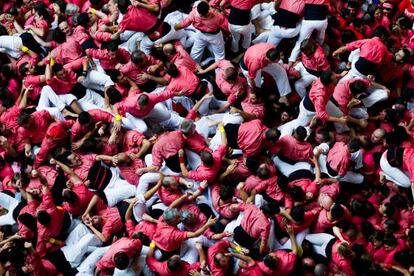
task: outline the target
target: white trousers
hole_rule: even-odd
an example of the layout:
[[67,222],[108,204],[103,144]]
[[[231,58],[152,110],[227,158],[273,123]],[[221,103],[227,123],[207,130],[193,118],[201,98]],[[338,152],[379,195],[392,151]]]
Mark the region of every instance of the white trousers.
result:
[[360,184],[364,181],[364,177],[362,174],[351,171],[349,171],[343,176],[342,177],[338,176],[333,176],[329,174],[327,167],[327,156],[323,154],[322,153],[319,157],[318,161],[320,166],[321,172],[326,174],[333,178],[337,178],[340,181],[346,182],[354,184]]
[[123,43],[119,45],[119,47],[124,49],[131,53],[136,50],[138,50],[138,41],[140,41],[143,39],[144,35],[144,33],[140,32],[126,31],[122,33],[120,37],[123,42]]
[[141,133],[145,133],[146,132],[148,128],[146,124],[143,119],[138,118],[126,112],[125,117],[122,118],[122,126],[127,129],[132,130],[136,130]]
[[197,29],[195,36],[194,44],[193,44],[190,55],[196,62],[200,62],[204,52],[204,49],[207,47],[214,57],[216,61],[221,60],[225,58],[225,52],[223,35],[221,31],[216,34],[211,34],[203,33]]
[[319,44],[321,44],[324,42],[325,34],[328,25],[328,21],[327,19],[323,20],[307,20],[303,19],[302,22],[299,34],[299,37],[293,49],[289,58],[289,61],[292,62],[296,61],[300,53],[300,44],[306,39],[310,38],[310,37],[315,30],[317,33],[316,39]]
[[287,28],[281,27],[277,25],[272,26],[271,29],[270,33],[268,37],[267,43],[270,43],[276,46],[284,39],[288,38],[292,38],[299,34],[301,26],[301,25],[302,24],[298,23],[295,28]]
[[334,236],[326,233],[316,233],[314,234],[307,234],[305,238],[305,239],[311,243],[315,252],[316,253],[325,257],[328,257],[326,253],[326,249],[330,241],[335,238]]
[[94,250],[80,265],[77,269],[78,269],[79,273],[76,275],[81,276],[93,276],[96,267],[96,263],[103,257],[108,250],[109,250],[110,246],[105,246],[107,247],[99,247]]
[[380,166],[382,171],[385,175],[386,179],[393,182],[393,183],[397,185],[405,188],[409,188],[411,186],[411,182],[409,177],[407,173],[398,168],[391,166],[388,161],[386,157],[387,152],[386,150],[381,157],[380,162]]
[[310,163],[304,161],[300,161],[296,162],[295,163],[294,165],[287,163],[281,160],[280,159],[279,157],[275,155],[272,159],[275,165],[278,169],[284,176],[289,177],[290,174],[298,170],[307,170],[311,171],[312,169],[312,167]]
[[16,223],[16,222],[13,217],[13,212],[19,203],[19,201],[13,197],[10,196],[4,193],[0,192],[0,206],[8,210],[7,214],[0,216],[0,226],[7,225],[12,225]]
[[23,53],[19,50],[23,45],[23,44],[22,40],[19,35],[7,36],[9,35],[3,35],[5,36],[0,36],[0,53],[4,53],[15,59],[19,58],[22,54]]
[[66,258],[73,268],[79,266],[88,250],[88,247],[91,246],[98,247],[102,245],[102,243],[88,228],[88,227],[81,223],[76,226],[74,230],[71,231],[69,235],[65,241],[65,246],[61,248]]
[[313,83],[311,82],[316,81],[317,77],[309,73],[300,61],[294,68],[300,73],[301,77],[301,78],[296,81],[294,85],[296,91],[302,99],[303,98],[307,95],[307,87]]
[[230,30],[232,36],[231,47],[231,51],[235,53],[239,52],[239,44],[241,37],[243,35],[243,39],[242,46],[245,50],[246,49],[250,46],[252,38],[252,34],[254,30],[254,28],[253,24],[249,23],[248,25],[234,25],[229,23],[229,32]]
[[162,37],[154,41],[152,41],[149,37],[145,35],[142,40],[140,44],[140,47],[143,52],[147,54],[150,54],[151,49],[154,45],[159,44],[164,44],[171,41],[176,40],[180,40],[185,39],[187,33],[183,30],[178,30],[177,32],[174,28],[174,25],[169,24],[171,25],[171,30],[166,34]]
[[[290,238],[287,242],[286,241],[283,245],[279,243],[277,239],[275,239],[275,243],[273,247],[273,250],[287,249],[291,249],[292,245]],[[300,246],[305,238],[308,234],[309,233],[309,229],[308,228],[296,234],[295,237],[297,244]]]
[[42,88],[38,104],[38,110],[42,110],[45,109],[52,107],[56,107],[60,111],[61,111],[67,106],[71,106],[72,102],[76,100],[75,96],[71,94],[57,95],[53,89],[49,86],[47,85]]
[[106,88],[115,84],[113,82],[111,79],[108,75],[103,72],[92,70],[93,71],[89,71],[85,79],[81,84],[87,88],[102,91]]
[[85,96],[78,100],[78,102],[83,111],[88,111],[92,109],[97,109],[106,110],[105,105],[105,99],[99,94],[89,89],[87,89],[85,95]]
[[134,196],[136,192],[136,186],[132,185],[128,182],[120,177],[119,173],[119,169],[111,167],[110,169],[112,174],[112,176],[107,186],[104,190],[105,195],[107,199],[109,208],[114,206],[121,201]]

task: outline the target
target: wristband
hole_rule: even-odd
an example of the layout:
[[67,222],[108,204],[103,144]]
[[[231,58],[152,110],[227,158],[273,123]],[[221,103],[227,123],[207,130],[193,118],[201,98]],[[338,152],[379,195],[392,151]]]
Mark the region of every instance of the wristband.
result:
[[29,50],[29,48],[25,46],[23,46],[19,49],[24,53],[27,53]]
[[235,248],[236,253],[237,252],[241,252],[241,248],[242,250],[241,246],[237,245]]
[[151,249],[155,249],[156,245],[155,242],[152,241],[149,246]]
[[119,122],[122,121],[122,116],[118,114],[114,116],[115,121]]
[[56,63],[55,62],[54,58],[51,58],[50,61],[50,66],[52,66]]
[[92,8],[90,8],[90,13],[92,14],[96,14],[96,9]]
[[88,71],[82,71],[82,76],[86,77],[88,73]]
[[53,244],[57,241],[53,238],[50,238],[49,241],[49,242]]
[[184,156],[179,156],[179,162],[181,163],[185,163],[185,159]]
[[218,130],[222,133],[225,133],[225,130],[223,126],[220,126]]
[[205,191],[204,190],[203,187],[199,186],[197,190],[201,192]]

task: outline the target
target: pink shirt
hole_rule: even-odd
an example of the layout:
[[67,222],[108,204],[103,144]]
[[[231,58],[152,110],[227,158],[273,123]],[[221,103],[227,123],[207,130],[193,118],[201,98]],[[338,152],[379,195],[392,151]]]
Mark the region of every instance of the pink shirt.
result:
[[168,261],[161,262],[156,259],[152,257],[148,258],[147,258],[146,262],[149,268],[158,275],[161,276],[183,276],[190,275],[190,271],[193,270],[199,270],[200,268],[200,263],[196,262],[192,264],[190,264],[184,261],[181,261],[181,266],[179,267],[181,268],[176,271],[170,271],[168,267]]
[[142,66],[134,64],[131,60],[127,63],[121,67],[120,72],[131,79],[138,84],[143,84],[147,82],[147,80],[141,80],[137,77],[143,73],[147,73],[147,70],[149,66],[157,64],[159,61],[149,55],[146,55],[145,58],[146,58],[147,64]]
[[245,156],[253,156],[259,153],[263,147],[263,144],[265,139],[264,135],[268,128],[259,120],[257,119],[241,124],[239,128],[237,142],[241,150],[242,149]]
[[225,2],[229,2],[231,6],[237,8],[237,9],[246,10],[250,10],[252,7],[261,2],[264,2],[260,0],[228,0]]
[[341,256],[338,252],[338,248],[341,243],[341,241],[337,240],[339,241],[336,241],[332,248],[332,258],[329,266],[331,271],[335,271],[338,270],[343,273],[347,276],[351,276],[355,275],[355,273],[352,268],[352,263],[351,259],[347,259]]
[[178,40],[174,44],[176,52],[177,52],[175,55],[170,58],[170,62],[174,63],[177,67],[178,68],[182,67],[186,67],[188,69],[193,72],[195,72],[197,67],[196,68],[197,63],[193,60],[189,54]]
[[227,146],[223,145],[220,145],[212,154],[214,161],[214,162],[213,166],[209,167],[202,163],[195,171],[191,171],[189,172],[187,177],[194,180],[199,181],[207,180],[210,184],[215,179],[221,167],[221,162],[227,150]]
[[288,252],[284,250],[278,250],[274,252],[273,253],[277,255],[278,260],[277,267],[273,270],[272,270],[265,265],[264,262],[259,262],[258,265],[265,276],[266,275],[275,275],[286,276],[290,275],[293,271],[295,267],[297,256],[296,254],[292,252]]
[[31,116],[33,121],[33,125],[28,128],[18,127],[18,141],[20,141],[19,147],[19,151],[24,150],[24,139],[28,139],[31,144],[40,144],[42,141],[50,124],[53,122],[53,119],[47,110],[38,111],[34,112]]
[[411,183],[412,182],[414,182],[414,148],[407,148],[404,150],[403,157],[403,169],[406,171],[408,171]]
[[[173,97],[175,93],[179,92],[184,89],[188,89],[186,93],[184,93],[184,96],[190,96],[193,94],[199,92],[195,90],[199,87],[200,79],[191,71],[188,68],[184,67],[180,67],[179,69],[178,67],[179,74],[177,77],[173,78],[170,77],[169,80],[170,81],[167,87],[163,93],[169,94],[171,98],[172,97]],[[168,75],[167,78],[169,77]]]
[[195,132],[189,135],[186,135],[185,147],[190,150],[195,151],[193,152],[199,153],[204,150],[209,151],[211,151],[211,149],[209,148],[205,138],[200,134],[196,131],[193,131]]
[[138,239],[132,239],[124,237],[113,243],[105,254],[96,264],[96,266],[100,271],[115,268],[114,258],[117,253],[122,252],[126,253],[129,258],[131,259],[136,256],[140,253],[142,248],[142,242]]
[[179,150],[183,148],[184,140],[181,131],[171,131],[173,132],[168,132],[161,135],[153,147],[152,152],[153,166],[161,166],[163,161],[174,155],[178,153]]
[[89,34],[85,29],[84,27],[80,26],[76,26],[73,30],[72,35],[70,35],[67,39],[67,41],[71,40],[75,40],[76,41],[81,45],[85,42],[91,38]]
[[237,217],[239,213],[238,211],[234,211],[230,209],[230,206],[235,203],[237,203],[236,199],[235,198],[231,201],[227,203],[221,204],[220,203],[221,199],[220,198],[220,185],[216,184],[215,183],[211,189],[211,197],[213,206],[216,211],[223,217],[227,219],[231,220]]
[[16,130],[20,127],[19,126],[17,122],[17,119],[21,111],[21,108],[17,104],[12,107],[3,111],[0,115],[0,123],[2,123],[6,128],[11,130],[14,131],[18,131]]
[[344,114],[348,114],[349,110],[348,105],[350,101],[351,101],[353,97],[352,93],[350,89],[350,84],[351,84],[356,81],[361,81],[367,85],[368,88],[371,84],[369,80],[360,78],[353,78],[343,81],[339,82],[336,86],[334,91],[333,96],[335,100],[338,104],[340,109]]
[[130,5],[127,12],[123,17],[121,22],[119,24],[119,29],[122,31],[129,30],[139,32],[147,32],[155,25],[157,21],[157,17],[147,9]]
[[82,181],[86,181],[89,173],[90,168],[91,168],[96,161],[96,154],[87,154],[83,155],[79,155],[79,156],[81,160],[81,164],[78,166],[73,168],[74,171],[79,177]]
[[329,70],[330,66],[330,65],[325,54],[325,53],[322,48],[318,45],[313,55],[309,57],[302,53],[301,56],[301,60],[304,67],[315,71],[320,72],[327,70]]
[[132,220],[127,220],[125,224],[126,230],[128,234],[129,237],[132,237],[133,234],[138,232],[142,232],[152,240],[153,238],[154,233],[156,232],[157,224],[152,223],[142,220],[136,226]]
[[57,95],[61,95],[69,93],[73,87],[77,82],[77,78],[76,74],[72,71],[66,69],[62,69],[64,70],[66,74],[66,78],[65,80],[58,78],[54,76],[49,80],[46,81],[47,85],[49,85]]
[[94,194],[92,191],[90,191],[86,185],[82,183],[78,184],[76,184],[72,187],[72,191],[78,196],[78,198],[74,204],[70,204],[66,202],[63,205],[64,209],[66,210],[74,216],[76,217],[82,215],[83,213],[86,209]]
[[207,17],[202,17],[198,14],[196,5],[190,13],[180,24],[184,28],[189,26],[192,24],[194,28],[202,32],[210,33],[214,33],[224,27],[225,27],[226,18],[223,14],[219,13],[212,9],[211,8]]
[[378,37],[373,37],[375,38],[359,40],[347,44],[345,48],[349,51],[352,51],[356,49],[360,49],[360,56],[376,64],[381,64],[386,62],[391,59],[392,55],[387,48],[383,43]]
[[282,0],[279,6],[279,9],[283,9],[299,15],[301,15],[303,12],[305,4],[305,1],[303,0]]
[[228,96],[228,97],[227,101],[231,104],[235,102],[237,98],[232,94],[234,94],[240,90],[241,91],[247,91],[247,84],[245,78],[244,78],[239,75],[238,75],[236,80],[231,82],[228,81],[223,78],[224,70],[228,68],[234,68],[230,61],[226,60],[222,60],[218,62],[218,69],[217,71],[215,80],[217,85],[224,94]]
[[51,51],[56,55],[55,62],[64,65],[74,61],[82,57],[83,56],[82,49],[80,45],[77,41],[71,40],[69,40],[59,45],[54,49]]
[[221,240],[210,247],[208,248],[207,259],[210,269],[214,276],[223,276],[227,275],[227,271],[229,268],[229,266],[223,267],[219,266],[215,263],[214,258],[217,254],[221,253],[222,254],[228,253],[228,249],[230,246],[230,242],[226,240]]
[[327,157],[327,163],[331,168],[337,172],[339,176],[344,176],[350,168],[351,163],[350,154],[347,145],[343,142],[336,142],[333,147],[329,150]]
[[270,223],[269,219],[265,216],[261,210],[252,204],[240,203],[238,206],[238,210],[244,213],[240,226],[252,237],[256,239],[260,238],[264,241],[267,241],[269,237]]
[[139,132],[134,130],[127,130],[123,137],[123,147],[124,151],[131,151],[131,150],[138,152],[144,139],[145,139],[145,136]]
[[124,49],[121,48],[116,51],[115,57],[110,56],[108,52],[108,50],[92,49],[87,49],[85,53],[93,58],[98,59],[100,60],[100,64],[104,70],[111,69],[115,69],[115,67],[118,63],[122,64],[126,64],[130,59],[130,55],[129,52]]
[[156,244],[156,246],[163,250],[168,252],[173,251],[180,247],[183,241],[187,239],[187,232],[179,230],[176,226],[171,226],[164,222],[163,216],[158,219],[157,229],[153,237],[153,240]]
[[92,125],[88,127],[88,126],[81,125],[77,119],[76,121],[71,128],[71,136],[73,141],[75,141],[81,138],[90,131],[94,128],[96,123],[101,122],[108,125],[112,123],[113,117],[113,115],[105,111],[98,109],[92,109],[87,112],[91,115],[92,119]]
[[34,89],[29,92],[28,97],[33,100],[35,100],[40,94],[43,87],[43,83],[45,83],[40,80],[41,75],[27,75],[23,80],[23,84],[27,87],[29,87],[31,84],[33,88]]
[[267,59],[266,55],[268,51],[269,50],[275,48],[273,44],[267,43],[258,43],[248,48],[245,53],[243,59],[244,63],[246,66],[248,70],[248,77],[252,80],[256,78],[257,72],[270,63],[272,63]]
[[120,114],[124,116],[128,113],[135,117],[142,118],[149,114],[153,109],[156,104],[164,101],[172,97],[172,95],[164,91],[165,92],[159,93],[142,93],[148,96],[149,100],[147,105],[143,107],[139,106],[137,101],[141,94],[130,96],[127,97],[120,102],[116,104],[116,108],[117,107]]
[[277,141],[276,146],[272,149],[272,153],[276,152],[289,159],[295,161],[309,161],[313,156],[313,149],[311,144],[305,141],[300,141],[296,139],[293,135],[287,135],[282,137]]
[[108,239],[114,234],[118,233],[119,232],[123,229],[123,224],[118,208],[114,207],[110,208],[109,207],[105,209],[98,212],[98,215],[101,216],[104,221],[101,232],[104,237]]
[[331,85],[327,87],[322,84],[319,78],[313,82],[309,93],[309,97],[312,102],[313,103],[315,108],[316,114],[319,118],[323,120],[327,120],[329,117],[328,113],[326,111],[326,106],[330,98],[334,91],[335,85]]

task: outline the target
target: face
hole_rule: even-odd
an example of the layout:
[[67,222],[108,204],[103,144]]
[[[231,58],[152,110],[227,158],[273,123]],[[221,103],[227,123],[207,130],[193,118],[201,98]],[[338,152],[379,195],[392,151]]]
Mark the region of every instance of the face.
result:
[[70,26],[69,26],[67,22],[63,22],[59,24],[59,27],[62,32],[66,34],[64,35],[70,35],[72,34],[72,30]]
[[103,222],[102,217],[98,216],[93,216],[91,219],[91,223],[95,226],[100,226],[102,222]]
[[65,71],[63,70],[56,72],[56,75],[58,78],[63,80],[66,79],[67,76]]
[[371,139],[370,139],[373,144],[378,144],[382,143],[383,139],[383,136],[381,132],[379,131],[374,131],[371,136]]
[[251,94],[250,98],[250,102],[253,104],[255,104],[259,102],[259,101],[256,95],[255,94]]
[[349,14],[351,16],[355,16],[357,11],[356,10],[355,8],[348,8]]
[[380,20],[382,16],[382,11],[379,9],[377,9],[374,14],[375,19]]
[[315,136],[315,142],[318,144],[320,144],[324,142],[324,136],[322,134],[318,133],[316,133]]
[[402,62],[403,58],[404,60],[405,54],[403,50],[400,50],[398,51],[394,54],[394,60],[399,63]]
[[284,111],[283,113],[282,111],[281,118],[282,123],[284,123],[290,120],[290,115],[286,112]]
[[5,14],[5,19],[9,22],[13,22],[15,18],[16,17],[10,14]]
[[72,166],[77,166],[81,164],[82,163],[80,157],[75,153],[73,153],[68,156],[68,160],[70,161]]
[[384,7],[382,10],[384,15],[386,15],[386,16],[390,14],[392,10],[391,8]]
[[217,262],[220,267],[226,267],[228,263],[228,258],[221,253],[218,253],[215,257],[215,258]]
[[35,72],[35,66],[30,63],[29,62],[26,66],[27,69],[29,74],[34,74]]
[[34,19],[36,22],[41,20],[43,18],[37,13],[35,13]]

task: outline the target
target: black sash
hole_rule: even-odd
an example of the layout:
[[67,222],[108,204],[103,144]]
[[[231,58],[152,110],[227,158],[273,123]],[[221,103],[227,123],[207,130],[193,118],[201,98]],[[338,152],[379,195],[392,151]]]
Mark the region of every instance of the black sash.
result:
[[393,147],[395,148],[389,148],[387,151],[387,157],[386,155],[389,164],[393,167],[400,167],[403,163],[403,156],[404,150],[403,148],[399,148]]
[[244,10],[236,8],[232,6],[230,6],[230,11],[228,20],[230,24],[241,26],[245,26],[249,24],[250,22],[250,10]]
[[330,175],[334,177],[337,176],[338,176],[338,172],[333,169],[332,168],[329,164],[328,161],[326,164],[327,170]]
[[304,19],[307,20],[325,20],[327,17],[328,12],[328,8],[326,5],[314,4],[305,4],[304,13]]
[[314,179],[314,175],[308,170],[302,169],[303,170],[298,170],[289,175],[288,180],[287,180],[289,183],[295,181],[295,180],[304,179],[308,179],[312,180]]
[[240,68],[246,71],[248,71],[248,69],[244,61],[244,54],[240,60]]
[[313,103],[308,95],[307,94],[303,100],[303,104],[306,110],[307,110],[311,112],[316,112],[315,107]]
[[103,166],[102,165],[100,161],[96,161],[90,169],[88,175],[87,179],[90,181],[89,188],[94,190],[103,191],[109,183],[109,182],[112,177],[112,172],[107,168]]
[[355,64],[355,68],[361,73],[364,75],[366,75],[373,74],[377,66],[377,64],[362,57],[359,57],[359,58]]
[[309,73],[319,78],[322,72],[310,69],[303,65],[304,67],[308,72]]
[[237,141],[238,137],[238,133],[240,125],[238,124],[234,124],[228,123],[230,124],[226,124],[224,127],[226,134],[228,142],[228,146],[232,148],[233,149],[238,149],[240,148]]
[[278,9],[276,14],[274,15],[273,16],[274,21],[273,25],[276,25],[281,27],[290,28],[295,28],[300,19],[300,17],[298,14],[288,11],[284,9]]

